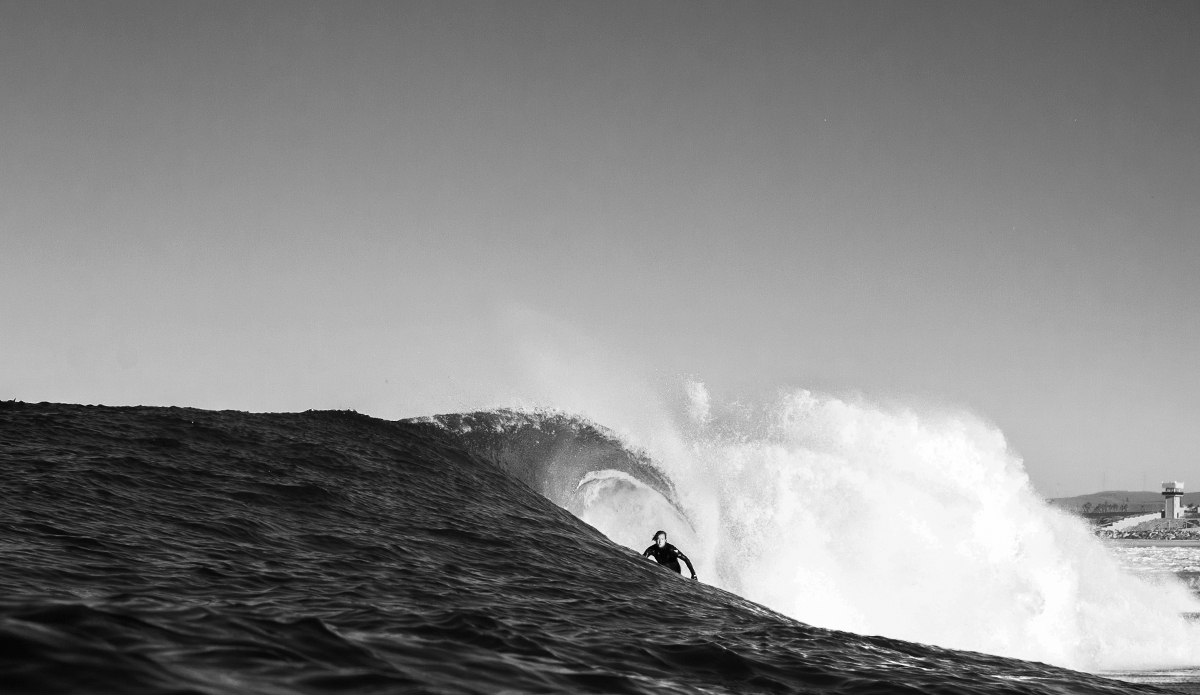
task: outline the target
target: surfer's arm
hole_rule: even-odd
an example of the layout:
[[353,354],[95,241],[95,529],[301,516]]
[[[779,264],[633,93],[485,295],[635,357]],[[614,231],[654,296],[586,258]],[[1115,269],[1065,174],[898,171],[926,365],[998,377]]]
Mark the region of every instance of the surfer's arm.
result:
[[680,551],[676,549],[676,553],[678,558],[682,560],[687,566],[691,574],[693,579],[697,579],[696,573],[692,564],[687,556]]

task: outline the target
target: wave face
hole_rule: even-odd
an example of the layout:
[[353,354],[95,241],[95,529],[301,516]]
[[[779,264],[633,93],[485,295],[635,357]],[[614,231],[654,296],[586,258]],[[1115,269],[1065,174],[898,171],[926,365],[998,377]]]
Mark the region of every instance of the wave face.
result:
[[[521,448],[520,476],[533,487],[568,471],[549,497],[624,546],[641,551],[654,529],[662,528],[696,563],[702,579],[804,622],[839,629],[1045,662],[1090,671],[1156,669],[1200,664],[1200,630],[1180,614],[1198,610],[1195,598],[1180,582],[1147,582],[1122,571],[1110,553],[1076,520],[1049,507],[1032,489],[1020,460],[1008,450],[1002,433],[968,415],[949,413],[932,416],[795,392],[756,407],[742,403],[715,409],[702,385],[692,384],[673,421],[627,436],[639,446],[622,454],[617,435],[587,441],[591,459],[606,461],[634,458],[656,469],[657,478],[638,478],[641,469],[562,462],[555,453],[572,447]],[[537,429],[537,416],[472,414],[472,430],[462,441],[487,458],[498,449],[480,446],[475,433],[490,430],[493,441],[520,442]],[[461,420],[439,419],[443,427],[461,432]],[[564,439],[569,434],[556,417],[549,427]]]
[[585,419],[553,411],[523,411],[501,409],[473,413],[437,415],[401,421],[418,425],[426,424],[452,435],[455,441],[471,452],[501,467],[559,506],[569,507],[578,499],[580,483],[588,474],[603,471],[618,471],[668,498],[675,496],[671,482],[658,470],[645,452],[632,449],[612,431]]
[[405,421],[431,427],[447,434],[472,453],[495,464],[559,506],[597,528],[603,529],[612,541],[639,550],[649,545],[653,530],[669,527],[680,530],[672,537],[695,539],[691,523],[676,502],[675,487],[644,451],[630,447],[612,431],[586,419],[554,411],[521,411],[503,409],[470,413],[437,415]]
[[[387,423],[352,413],[254,414],[170,408],[115,408],[0,402],[0,538],[0,691],[16,693],[621,693],[1119,693],[1160,691],[1037,664],[810,627],[712,586],[675,577],[603,536],[502,469],[472,453],[454,434],[432,423]],[[634,479],[634,470],[605,467],[596,483],[670,495]]]

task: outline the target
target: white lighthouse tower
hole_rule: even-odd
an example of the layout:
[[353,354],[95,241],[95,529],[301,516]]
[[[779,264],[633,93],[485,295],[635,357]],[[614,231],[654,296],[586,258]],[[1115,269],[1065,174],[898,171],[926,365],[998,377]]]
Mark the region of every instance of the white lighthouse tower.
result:
[[1164,516],[1165,519],[1175,519],[1184,517],[1183,506],[1181,502],[1181,498],[1184,493],[1184,483],[1180,481],[1162,482],[1164,501],[1165,501]]

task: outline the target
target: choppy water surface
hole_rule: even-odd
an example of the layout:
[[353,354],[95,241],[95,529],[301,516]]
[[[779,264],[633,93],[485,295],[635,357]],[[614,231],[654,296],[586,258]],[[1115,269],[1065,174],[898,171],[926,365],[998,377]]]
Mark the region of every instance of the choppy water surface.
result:
[[[1108,542],[1107,546],[1123,570],[1157,585],[1180,582],[1195,594],[1200,595],[1200,546],[1162,546],[1140,545],[1118,542]],[[1187,692],[1200,692],[1200,668],[1176,668],[1172,669],[1133,671],[1114,671],[1106,675],[1132,682],[1154,684]],[[1200,614],[1192,613],[1186,616],[1194,622],[1200,623]]]
[[1194,546],[1177,547],[1161,546],[1137,546],[1117,542],[1108,544],[1111,552],[1118,560],[1123,569],[1138,574],[1177,573],[1200,573],[1200,547]]
[[1118,693],[1159,691],[1040,664],[811,627],[721,590],[670,574],[610,540],[497,465],[471,453],[451,434],[427,423],[389,423],[350,413],[256,414],[157,408],[111,408],[0,402],[0,691],[7,693],[784,693]]

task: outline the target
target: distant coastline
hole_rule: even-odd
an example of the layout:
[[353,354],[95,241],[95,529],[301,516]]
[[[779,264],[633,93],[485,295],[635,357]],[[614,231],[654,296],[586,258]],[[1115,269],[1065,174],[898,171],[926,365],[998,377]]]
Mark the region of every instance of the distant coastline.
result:
[[[1110,490],[1069,497],[1052,498],[1047,499],[1047,503],[1054,507],[1075,513],[1122,512],[1142,512],[1161,511],[1163,507],[1163,497],[1159,491],[1136,491]],[[1191,492],[1182,496],[1182,505],[1189,506],[1200,504],[1200,492]]]

